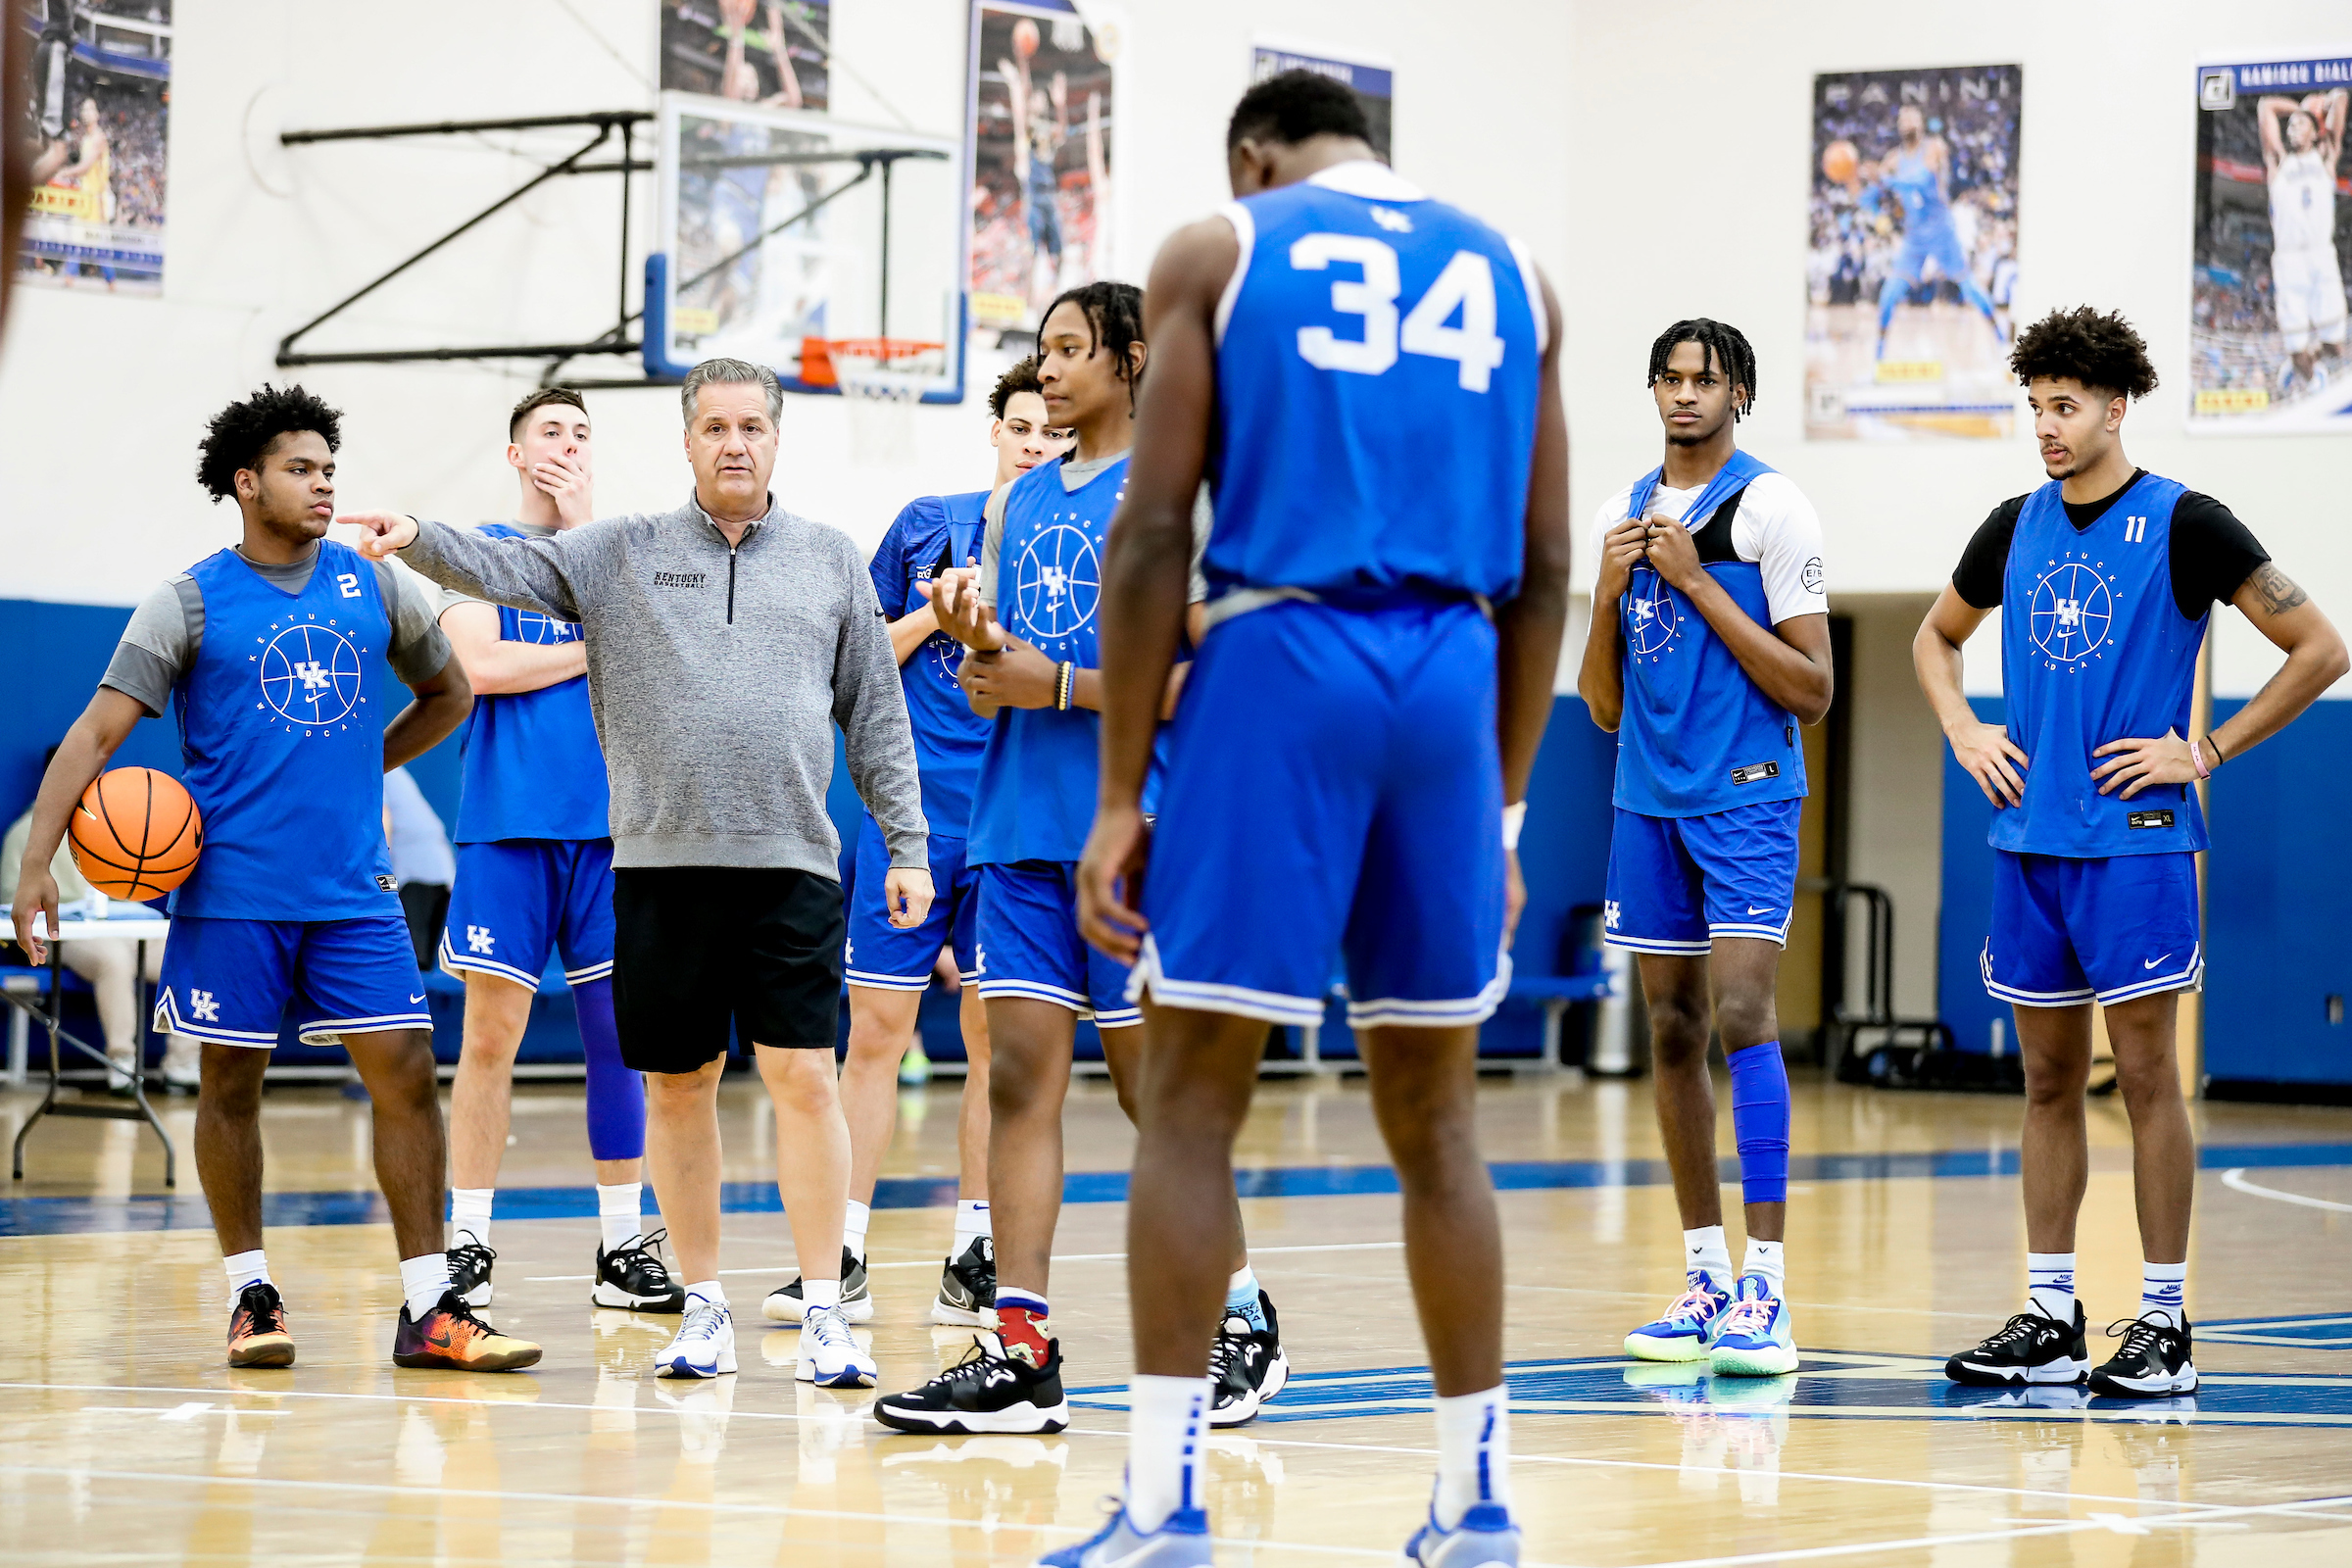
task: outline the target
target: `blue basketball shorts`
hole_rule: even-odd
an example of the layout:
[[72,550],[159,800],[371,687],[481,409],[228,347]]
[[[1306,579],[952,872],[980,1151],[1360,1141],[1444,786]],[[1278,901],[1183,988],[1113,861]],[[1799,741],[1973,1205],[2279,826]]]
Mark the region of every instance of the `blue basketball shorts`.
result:
[[1980,964],[1988,994],[2021,1006],[2059,1007],[2096,1002],[2111,1004],[2162,992],[2200,989],[2203,977],[2198,894],[2193,852],[2073,858],[1997,851],[1990,928]]
[[1973,274],[1955,230],[1947,220],[1939,223],[1925,224],[1907,233],[1889,274],[1893,278],[1914,285],[1924,282],[1927,264],[1932,261],[1936,266],[1938,276],[1956,282],[1973,279]]
[[1486,1019],[1508,988],[1494,627],[1474,603],[1420,601],[1353,611],[1304,601],[1281,601],[1218,623],[1207,636],[1181,697],[1141,902],[1149,928],[1129,995],[1171,1006],[1309,1026],[1321,1022],[1334,976],[1345,973],[1350,1026],[1459,1027]]
[[1127,999],[1129,968],[1085,944],[1077,925],[1075,862],[1026,861],[1009,864],[989,863],[979,867],[977,926],[973,971],[982,1000],[1021,998],[1049,1002],[1068,1008],[1103,1030],[1140,1025],[1141,1011]]
[[1659,817],[1617,808],[1605,883],[1604,940],[1607,945],[1651,954],[1704,956],[1715,938],[1748,938],[1786,945],[1796,880],[1801,798],[1737,807],[1722,811],[1685,817]]
[[868,814],[863,819],[857,847],[856,871],[845,949],[845,979],[850,986],[919,992],[927,986],[942,947],[952,947],[960,978],[968,983],[976,977],[975,947],[977,929],[979,869],[965,864],[965,840],[933,833],[927,854],[935,894],[925,920],[913,928],[899,928],[890,923],[884,885],[890,866],[889,849],[877,822]]
[[456,848],[457,873],[437,956],[438,967],[454,976],[484,973],[536,991],[553,950],[561,953],[566,980],[574,984],[609,978],[613,968],[614,938],[612,846],[610,840],[518,839],[462,844]]
[[153,1027],[217,1045],[272,1049],[290,1003],[302,1044],[336,1044],[342,1035],[431,1028],[431,1019],[406,921],[398,914],[310,922],[188,916],[173,917],[164,953]]

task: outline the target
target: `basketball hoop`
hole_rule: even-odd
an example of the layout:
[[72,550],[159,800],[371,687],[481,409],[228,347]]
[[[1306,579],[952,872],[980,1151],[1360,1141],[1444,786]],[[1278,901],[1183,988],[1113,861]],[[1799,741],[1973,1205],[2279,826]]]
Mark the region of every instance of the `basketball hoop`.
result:
[[945,344],[894,338],[830,339],[808,338],[804,340],[800,379],[812,386],[833,385],[851,405],[852,462],[861,466],[889,466],[912,464],[915,454],[913,411],[926,387],[935,384],[945,365]]

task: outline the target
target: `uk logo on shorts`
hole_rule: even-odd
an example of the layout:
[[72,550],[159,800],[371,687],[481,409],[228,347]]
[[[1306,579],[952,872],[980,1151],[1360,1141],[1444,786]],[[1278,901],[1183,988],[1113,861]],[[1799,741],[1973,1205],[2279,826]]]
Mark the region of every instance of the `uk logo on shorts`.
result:
[[212,992],[191,988],[189,995],[189,1010],[192,1021],[209,1022],[219,1022],[219,1004]]
[[2104,564],[2069,554],[2051,561],[2033,590],[2029,612],[2030,636],[2047,668],[2075,671],[2103,653],[2115,615],[2114,578],[2103,571]]
[[470,953],[477,955],[489,955],[493,951],[495,940],[487,927],[468,924],[466,928],[467,946]]
[[1080,527],[1058,521],[1042,529],[1025,542],[1016,567],[1015,588],[1017,610],[1024,623],[1041,638],[1067,638],[1092,624],[1098,607],[1101,577],[1100,560],[1092,537]]
[[257,664],[263,708],[277,714],[290,733],[298,731],[311,735],[348,731],[351,715],[364,702],[362,657],[369,652],[335,627],[333,619],[321,624],[313,617],[291,623],[271,622],[260,652],[249,659]]
[[1629,651],[1637,657],[1656,657],[1673,642],[1679,623],[1679,612],[1674,595],[1662,576],[1647,567],[1635,569],[1626,606],[1625,635]]

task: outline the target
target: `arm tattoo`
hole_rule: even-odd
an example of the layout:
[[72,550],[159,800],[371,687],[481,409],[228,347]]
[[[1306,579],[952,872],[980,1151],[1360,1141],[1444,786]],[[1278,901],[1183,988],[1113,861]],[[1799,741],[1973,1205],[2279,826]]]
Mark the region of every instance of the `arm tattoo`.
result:
[[2309,603],[2307,593],[2270,563],[2266,562],[2257,567],[2250,581],[2268,615],[2279,615]]

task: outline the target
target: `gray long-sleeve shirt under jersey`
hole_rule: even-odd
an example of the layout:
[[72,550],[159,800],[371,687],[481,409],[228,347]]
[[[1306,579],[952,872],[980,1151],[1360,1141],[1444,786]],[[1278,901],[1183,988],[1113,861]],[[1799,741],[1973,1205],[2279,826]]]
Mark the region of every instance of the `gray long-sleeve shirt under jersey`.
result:
[[467,595],[581,623],[586,640],[589,691],[609,774],[614,860],[617,867],[703,866],[788,867],[836,878],[839,842],[824,804],[833,764],[832,726],[842,729],[852,781],[884,833],[894,867],[927,867],[927,834],[901,678],[864,559],[845,534],[773,506],[732,548],[694,499],[671,513],[601,519],[543,538],[498,539],[429,521],[400,558],[422,576]]

